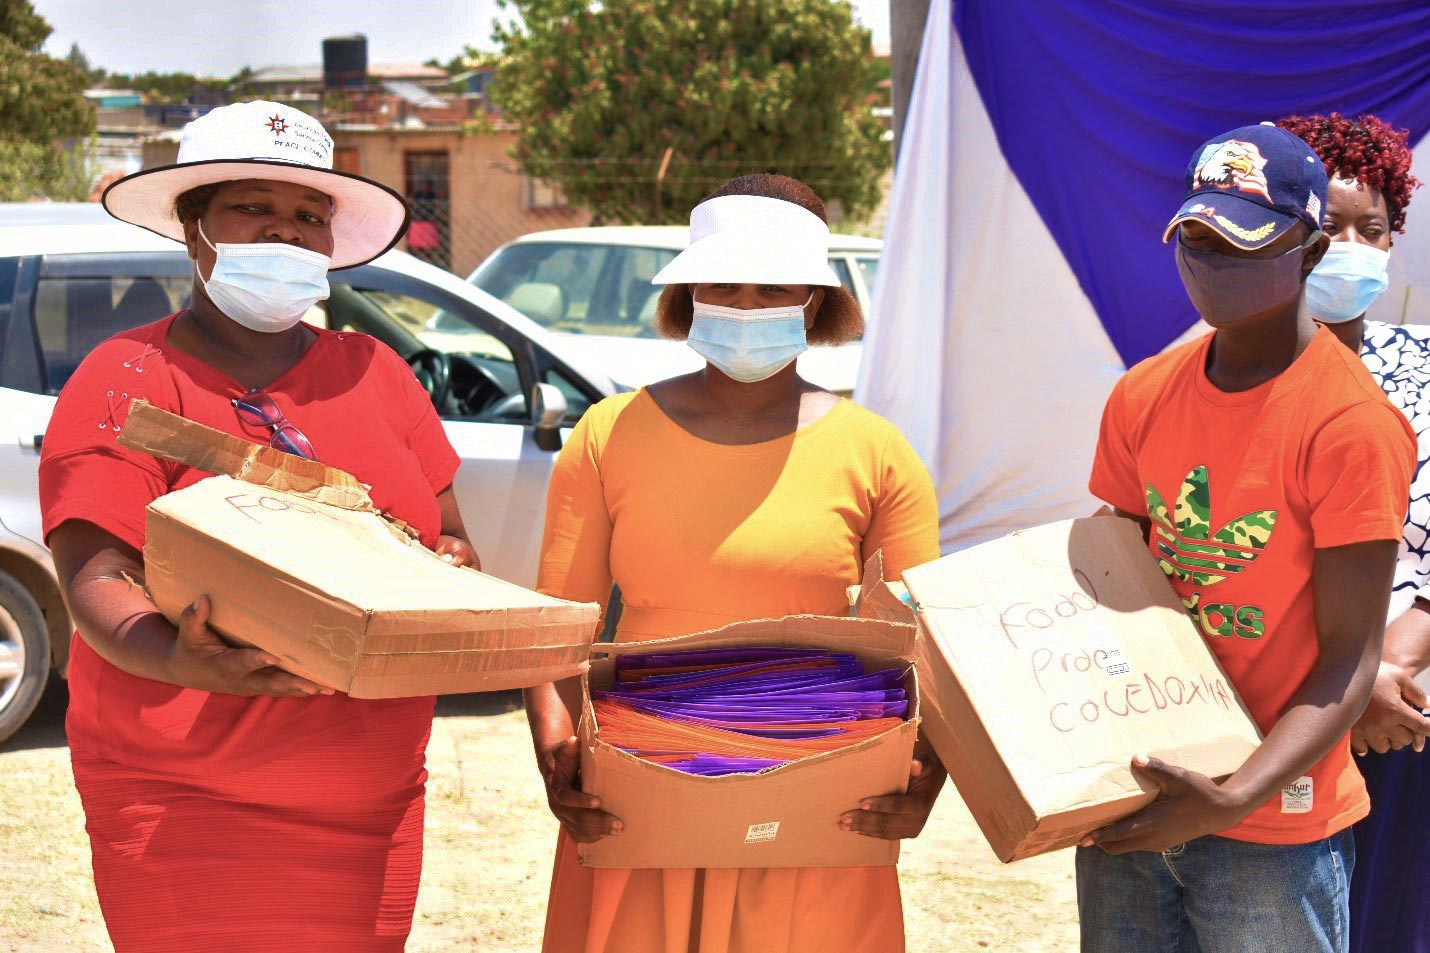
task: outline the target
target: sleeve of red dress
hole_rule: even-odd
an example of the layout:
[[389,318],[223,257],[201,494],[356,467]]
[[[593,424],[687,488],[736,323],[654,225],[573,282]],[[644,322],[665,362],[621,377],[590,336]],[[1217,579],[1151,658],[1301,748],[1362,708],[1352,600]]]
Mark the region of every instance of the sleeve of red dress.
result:
[[905,570],[937,559],[939,555],[939,515],[935,491],[927,469],[903,435],[894,430],[889,436],[884,446],[880,471],[881,486],[863,545],[862,558],[867,559],[882,549],[885,577],[896,581]]
[[605,497],[600,466],[600,447],[605,435],[600,422],[606,418],[598,406],[585,414],[558,456],[549,486],[546,519],[536,588],[545,594],[574,601],[608,603],[612,585],[610,562],[612,523]]
[[45,540],[60,525],[71,520],[88,521],[137,549],[142,549],[146,506],[169,490],[166,465],[149,456],[121,448],[115,443],[133,400],[141,397],[158,406],[173,409],[162,375],[151,364],[147,378],[124,364],[142,344],[128,338],[105,341],[86,358],[63,389],[45,434],[39,472],[39,492]]
[[439,494],[451,487],[461,461],[459,456],[452,446],[428,393],[417,380],[410,366],[386,345],[378,342],[375,347],[386,356],[388,366],[396,381],[401,401],[409,423],[408,445],[416,455],[434,493]]

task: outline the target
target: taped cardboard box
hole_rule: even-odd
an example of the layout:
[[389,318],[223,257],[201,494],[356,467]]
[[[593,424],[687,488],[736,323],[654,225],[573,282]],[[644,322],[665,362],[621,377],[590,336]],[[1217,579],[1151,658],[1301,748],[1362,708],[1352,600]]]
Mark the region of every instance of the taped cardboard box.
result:
[[924,729],[994,851],[1005,862],[1071,846],[1087,833],[1135,812],[1155,799],[1155,788],[1130,770],[1134,755],[1147,754],[1215,778],[1235,772],[1262,740],[1246,708],[1149,552],[1136,523],[1115,517],[1095,517],[1035,527],[904,572],[921,628],[917,661],[923,686]]
[[347,473],[227,435],[136,401],[120,436],[121,445],[219,475],[155,500],[146,512],[145,584],[158,609],[172,621],[201,594],[211,598],[211,628],[232,642],[259,646],[282,660],[282,667],[355,697],[374,698],[513,689],[583,673],[599,621],[600,606],[559,601],[470,569],[452,567],[420,544],[405,524],[377,513],[364,487]]
[[[624,832],[577,848],[581,863],[596,867],[643,868],[697,868],[890,865],[898,862],[899,844],[839,830],[838,820],[864,797],[905,791],[920,721],[918,675],[913,664],[916,628],[882,621],[806,616],[792,617],[737,623],[712,631],[659,640],[597,645],[593,651],[608,656],[593,661],[584,685],[579,725],[582,790],[602,799],[603,808],[623,820]],[[609,688],[614,678],[614,655],[742,646],[808,647],[855,654],[868,670],[907,666],[904,686],[911,703],[906,721],[880,736],[753,774],[701,777],[645,761],[602,741],[589,692]]]

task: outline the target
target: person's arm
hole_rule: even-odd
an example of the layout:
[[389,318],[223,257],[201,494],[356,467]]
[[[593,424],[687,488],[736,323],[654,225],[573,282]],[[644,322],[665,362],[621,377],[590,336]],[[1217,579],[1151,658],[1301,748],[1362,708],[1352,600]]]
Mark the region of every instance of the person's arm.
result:
[[1427,706],[1426,695],[1415,682],[1415,675],[1430,665],[1430,604],[1418,597],[1413,606],[1394,621],[1386,630],[1381,660],[1367,709],[1351,730],[1351,749],[1361,756],[1372,750],[1382,754],[1408,746],[1422,752],[1430,726],[1430,720],[1420,711]]
[[437,496],[441,514],[441,532],[435,552],[440,556],[451,557],[446,560],[454,566],[465,566],[480,570],[481,566],[480,560],[472,545],[463,521],[453,487],[449,486]]
[[609,835],[619,834],[623,826],[619,818],[600,810],[600,798],[582,793],[579,788],[579,744],[575,729],[581,696],[579,678],[570,678],[524,690],[523,695],[539,772],[547,789],[549,808],[565,830],[579,843],[589,843]]
[[1319,658],[1315,665],[1261,745],[1238,770],[1220,785],[1203,775],[1154,759],[1137,759],[1133,767],[1159,786],[1162,795],[1150,806],[1120,822],[1098,830],[1083,841],[1083,846],[1099,845],[1112,854],[1143,850],[1159,851],[1234,826],[1321,760],[1343,737],[1365,708],[1380,659],[1383,627],[1398,543],[1390,540],[1351,544],[1316,551],[1312,577]]
[[[885,445],[881,467],[881,489],[862,548],[860,565],[877,551],[882,551],[887,578],[897,580],[905,570],[939,558],[939,521],[937,500],[929,474],[905,438],[894,432]],[[947,772],[922,730],[917,739],[906,794],[884,794],[863,798],[858,809],[843,814],[839,823],[842,830],[883,839],[899,839],[919,836],[947,779]]]
[[1416,675],[1430,667],[1430,603],[1425,596],[1417,596],[1416,603],[1387,629],[1383,651],[1384,659]]
[[70,519],[51,531],[49,540],[65,602],[79,634],[102,658],[129,674],[190,688],[236,695],[306,696],[333,691],[277,668],[279,660],[258,648],[231,648],[206,627],[210,606],[205,596],[186,609],[177,628],[163,617],[143,592],[144,566],[140,552],[92,523]]
[[[608,603],[612,586],[610,555],[612,525],[604,495],[597,454],[597,436],[592,432],[603,409],[592,409],[580,420],[559,456],[550,483],[537,589],[547,595],[580,602]],[[586,843],[621,831],[621,821],[599,809],[600,800],[579,790],[579,750],[576,730],[581,694],[579,676],[526,689],[523,694],[536,759],[552,813],[575,841]]]
[[410,366],[392,348],[373,340],[374,360],[387,369],[397,393],[392,401],[395,413],[404,413],[408,444],[437,498],[440,510],[440,534],[433,551],[454,565],[481,569],[481,564],[464,524],[453,485],[462,460],[452,446],[428,392],[417,381]]

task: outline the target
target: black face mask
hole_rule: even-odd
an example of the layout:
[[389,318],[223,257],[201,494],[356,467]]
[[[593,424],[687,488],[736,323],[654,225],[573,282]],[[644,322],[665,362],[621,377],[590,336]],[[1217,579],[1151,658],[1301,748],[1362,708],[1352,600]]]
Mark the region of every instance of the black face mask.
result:
[[1321,232],[1316,230],[1304,244],[1274,258],[1256,259],[1234,257],[1211,251],[1187,248],[1178,238],[1176,256],[1179,273],[1194,307],[1208,323],[1215,325],[1233,323],[1252,315],[1266,312],[1286,303],[1302,292],[1304,253],[1320,239]]

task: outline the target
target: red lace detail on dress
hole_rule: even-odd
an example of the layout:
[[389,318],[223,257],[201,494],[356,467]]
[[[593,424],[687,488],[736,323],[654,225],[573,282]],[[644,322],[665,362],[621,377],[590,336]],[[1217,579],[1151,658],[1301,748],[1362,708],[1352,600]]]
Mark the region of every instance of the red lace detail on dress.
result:
[[142,351],[136,358],[123,362],[123,367],[128,368],[133,368],[136,373],[143,373],[144,369],[144,361],[150,356],[162,355],[162,350],[147,343],[144,343]]
[[100,430],[112,429],[116,434],[122,430],[122,426],[116,414],[132,399],[127,393],[116,394],[113,389],[106,392],[107,418],[98,425]]

